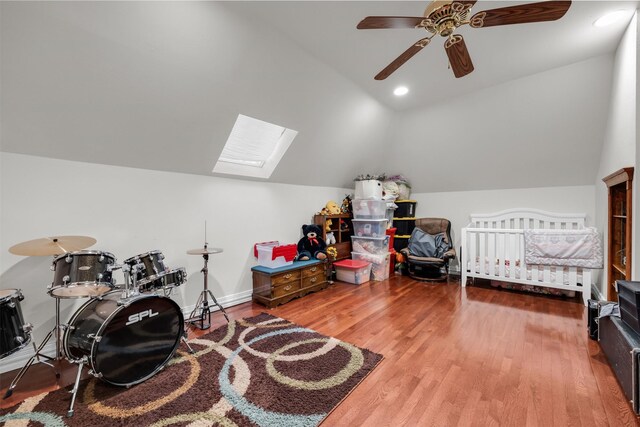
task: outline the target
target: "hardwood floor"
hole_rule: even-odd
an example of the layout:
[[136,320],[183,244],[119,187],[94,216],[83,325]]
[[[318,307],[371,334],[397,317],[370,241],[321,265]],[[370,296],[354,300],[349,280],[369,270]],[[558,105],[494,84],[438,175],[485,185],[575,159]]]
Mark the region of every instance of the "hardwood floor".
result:
[[[474,287],[461,288],[455,279],[439,284],[417,282],[405,277],[397,276],[383,282],[371,282],[358,286],[337,283],[324,290],[270,310],[251,302],[227,309],[231,319],[252,316],[264,311],[326,334],[382,354],[385,359],[330,415],[322,424],[330,426],[419,426],[465,426],[469,425],[546,426],[625,426],[640,425],[597,343],[587,338],[586,311],[581,302],[503,290]],[[66,368],[58,382],[48,367],[36,366],[30,370],[9,399],[0,402],[0,407],[7,407],[44,390],[66,385],[73,382],[74,371]],[[2,374],[2,396],[14,373]],[[222,325],[225,319],[215,312],[213,328]],[[192,336],[208,332],[190,331]]]

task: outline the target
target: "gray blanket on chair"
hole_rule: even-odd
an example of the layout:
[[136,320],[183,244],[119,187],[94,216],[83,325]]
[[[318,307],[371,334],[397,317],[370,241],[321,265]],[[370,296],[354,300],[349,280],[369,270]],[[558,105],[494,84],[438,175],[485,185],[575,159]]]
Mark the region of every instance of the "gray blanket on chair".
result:
[[414,228],[409,240],[408,245],[409,251],[411,255],[421,257],[442,258],[445,252],[450,249],[450,245],[446,241],[443,232],[435,235],[431,235],[418,228]]

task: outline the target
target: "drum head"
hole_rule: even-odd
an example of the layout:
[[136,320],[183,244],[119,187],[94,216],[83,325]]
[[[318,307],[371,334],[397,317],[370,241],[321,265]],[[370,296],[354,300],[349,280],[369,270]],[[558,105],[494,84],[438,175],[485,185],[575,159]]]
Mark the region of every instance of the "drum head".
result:
[[20,292],[16,289],[0,289],[0,302],[4,302],[6,300],[15,299],[19,298],[20,294]]
[[49,291],[50,295],[56,298],[61,298],[65,299],[70,298],[96,297],[101,296],[113,289],[109,284],[99,284],[91,283],[89,284],[71,284],[73,285],[54,287]]
[[102,379],[113,384],[127,386],[141,382],[157,373],[169,360],[179,345],[183,332],[183,316],[177,304],[168,298],[157,296],[143,296],[133,300],[130,304],[121,306],[105,324],[99,333],[100,339],[95,345],[92,352],[96,372],[102,374]]

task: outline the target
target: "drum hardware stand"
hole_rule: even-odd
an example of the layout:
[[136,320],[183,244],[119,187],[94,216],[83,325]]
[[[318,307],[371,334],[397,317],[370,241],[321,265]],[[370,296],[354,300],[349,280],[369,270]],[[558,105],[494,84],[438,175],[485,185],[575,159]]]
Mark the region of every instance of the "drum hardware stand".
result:
[[78,389],[79,389],[79,384],[81,377],[82,370],[84,365],[88,363],[87,357],[83,356],[80,360],[71,360],[72,363],[78,363],[78,368],[74,385],[73,389],[69,392],[73,395],[72,396],[69,409],[67,413],[67,417],[72,417],[74,413],[73,407],[74,405]]
[[207,249],[207,243],[205,242],[202,254],[204,261],[204,266],[201,271],[204,276],[204,288],[200,294],[195,307],[187,321],[202,330],[209,329],[211,325],[210,319],[211,319],[210,307],[208,297],[210,297],[215,305],[219,307],[228,323],[229,319],[227,314],[223,307],[218,303],[214,295],[208,288],[208,267],[207,267],[209,256]]
[[[36,348],[35,342],[32,342],[35,352],[29,359],[21,369],[11,383],[4,396],[3,400],[11,396],[18,383],[24,375],[36,360],[54,369],[56,378],[60,378],[60,372],[51,362],[55,362],[63,359],[62,352],[60,346],[61,334],[60,332],[63,327],[60,323],[60,299],[56,297],[56,323],[53,329],[50,330],[40,345]],[[56,349],[55,358],[42,353],[44,347],[55,333]],[[40,357],[49,360],[47,361],[41,360]]]

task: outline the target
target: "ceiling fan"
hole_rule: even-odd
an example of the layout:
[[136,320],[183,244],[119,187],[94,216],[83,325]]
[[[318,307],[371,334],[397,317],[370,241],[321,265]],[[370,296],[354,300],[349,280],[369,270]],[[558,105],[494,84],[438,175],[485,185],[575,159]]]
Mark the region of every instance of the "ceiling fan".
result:
[[447,38],[444,45],[449,60],[450,66],[456,78],[462,77],[472,72],[474,67],[463,37],[458,34],[453,34],[456,29],[467,24],[474,28],[557,20],[565,14],[571,5],[571,1],[547,1],[492,9],[479,12],[471,16],[470,10],[478,0],[434,0],[425,9],[424,16],[416,17],[388,16],[370,16],[365,18],[357,25],[357,29],[421,28],[427,31],[430,35],[417,41],[375,76],[375,80],[384,80],[406,62],[430,43],[431,39],[437,35]]

